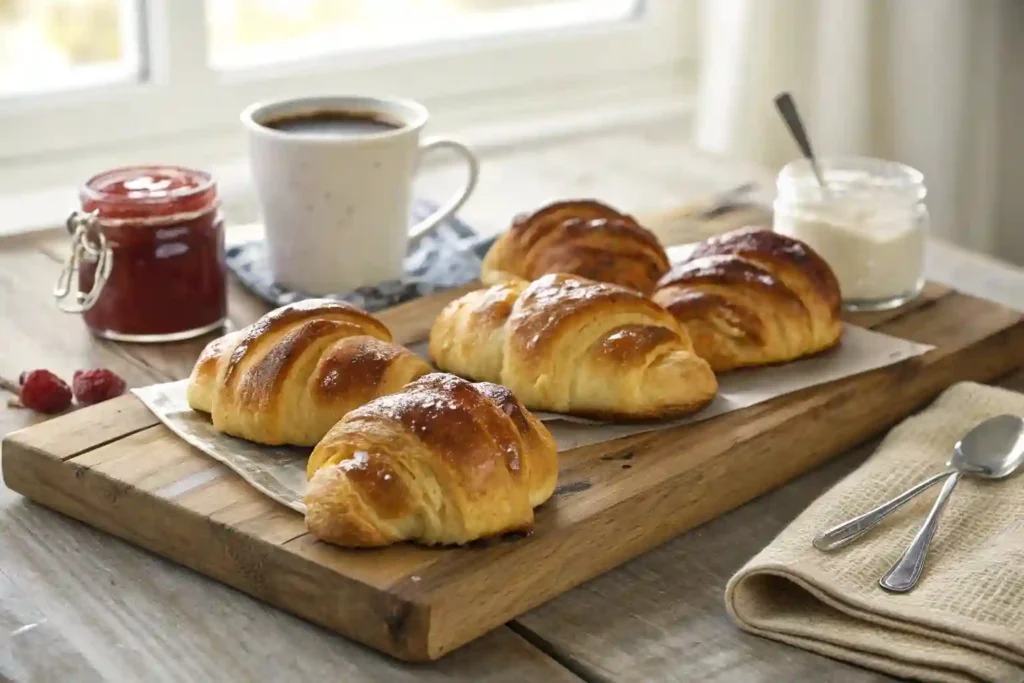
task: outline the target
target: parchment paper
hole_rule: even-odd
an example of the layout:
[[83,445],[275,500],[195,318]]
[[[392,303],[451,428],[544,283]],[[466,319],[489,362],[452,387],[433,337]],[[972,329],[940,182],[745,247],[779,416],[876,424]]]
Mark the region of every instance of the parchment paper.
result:
[[[683,418],[642,423],[618,424],[544,411],[532,411],[554,431],[562,451],[647,431],[696,422],[760,403],[782,395],[893,364],[927,352],[934,347],[901,339],[863,328],[846,324],[840,346],[822,354],[777,366],[739,370],[719,375],[719,392],[714,402],[698,413]],[[426,341],[408,347],[430,363]],[[572,429],[568,423],[591,426],[586,430]]]
[[208,415],[192,410],[187,403],[187,380],[173,382],[132,389],[133,393],[176,435],[239,474],[248,483],[272,499],[299,512],[304,513],[303,495],[306,483],[305,464],[312,449],[293,447],[270,447],[225,435],[214,430]]
[[[603,423],[555,414],[536,412],[554,436],[560,451],[615,439],[634,434],[700,421],[757,404],[782,395],[897,363],[934,348],[847,324],[842,342],[837,348],[814,357],[774,367],[750,369],[726,373],[719,377],[719,394],[715,401],[700,412],[681,419],[630,424]],[[239,474],[244,480],[272,499],[299,512],[304,512],[303,497],[306,483],[305,464],[311,449],[290,447],[268,447],[220,434],[213,429],[208,416],[189,409],[186,398],[187,380],[181,380],[132,390],[159,419],[181,438]],[[421,355],[425,354],[425,344],[409,347]]]

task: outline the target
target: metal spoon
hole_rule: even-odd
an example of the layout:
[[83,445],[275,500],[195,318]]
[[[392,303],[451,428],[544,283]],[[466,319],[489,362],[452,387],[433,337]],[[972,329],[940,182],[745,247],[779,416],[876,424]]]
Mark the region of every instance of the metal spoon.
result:
[[884,589],[894,592],[907,592],[915,586],[922,572],[927,551],[937,529],[939,517],[962,474],[974,475],[992,479],[1001,479],[1015,472],[1024,462],[1024,419],[1014,415],[1001,415],[982,422],[957,443],[950,463],[956,470],[945,483],[927,518],[907,549],[879,582]]
[[756,186],[754,182],[748,182],[731,189],[717,196],[712,203],[698,214],[699,218],[703,220],[710,220],[742,206],[744,197],[754,190]]
[[[861,515],[821,533],[813,539],[813,545],[820,550],[831,551],[846,545],[863,535],[890,514],[938,482],[953,475],[958,479],[961,473],[997,479],[1009,476],[1024,463],[1024,418],[1012,415],[1001,415],[981,422],[971,430],[955,445],[953,454],[947,464],[950,469],[930,477],[907,491]],[[943,499],[941,494],[936,506]],[[951,491],[953,484],[947,484]]]
[[799,114],[794,100],[789,92],[781,92],[774,100],[776,107],[805,158],[809,161],[814,174],[823,194],[827,194],[827,187],[815,156],[805,127]]

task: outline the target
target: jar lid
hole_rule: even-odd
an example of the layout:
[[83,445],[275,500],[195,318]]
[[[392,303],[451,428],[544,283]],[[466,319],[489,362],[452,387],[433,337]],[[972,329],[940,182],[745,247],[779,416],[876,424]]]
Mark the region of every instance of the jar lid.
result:
[[204,213],[216,206],[216,194],[215,183],[211,175],[205,171],[172,165],[148,165],[115,168],[96,175],[85,182],[79,194],[84,211],[96,211],[99,221],[136,218],[161,218],[183,214]]

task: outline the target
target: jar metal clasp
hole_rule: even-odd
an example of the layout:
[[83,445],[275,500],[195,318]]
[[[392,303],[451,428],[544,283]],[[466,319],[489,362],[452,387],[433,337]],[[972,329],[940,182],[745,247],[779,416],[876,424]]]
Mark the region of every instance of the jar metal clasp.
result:
[[[63,267],[53,291],[58,307],[63,311],[69,313],[81,313],[87,311],[94,305],[109,277],[113,263],[113,254],[99,225],[96,212],[85,213],[75,210],[66,221],[67,230],[72,236],[70,253]],[[77,288],[76,275],[84,261],[95,262],[95,274],[92,286],[88,292],[82,292]],[[73,297],[70,301],[66,300],[69,295]]]

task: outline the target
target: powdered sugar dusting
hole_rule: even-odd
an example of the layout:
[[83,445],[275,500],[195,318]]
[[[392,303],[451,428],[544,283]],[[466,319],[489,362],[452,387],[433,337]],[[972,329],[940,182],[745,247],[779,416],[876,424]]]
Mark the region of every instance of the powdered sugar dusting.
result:
[[356,450],[351,457],[337,463],[337,467],[343,471],[348,472],[367,469],[371,455],[366,451],[362,450]]

